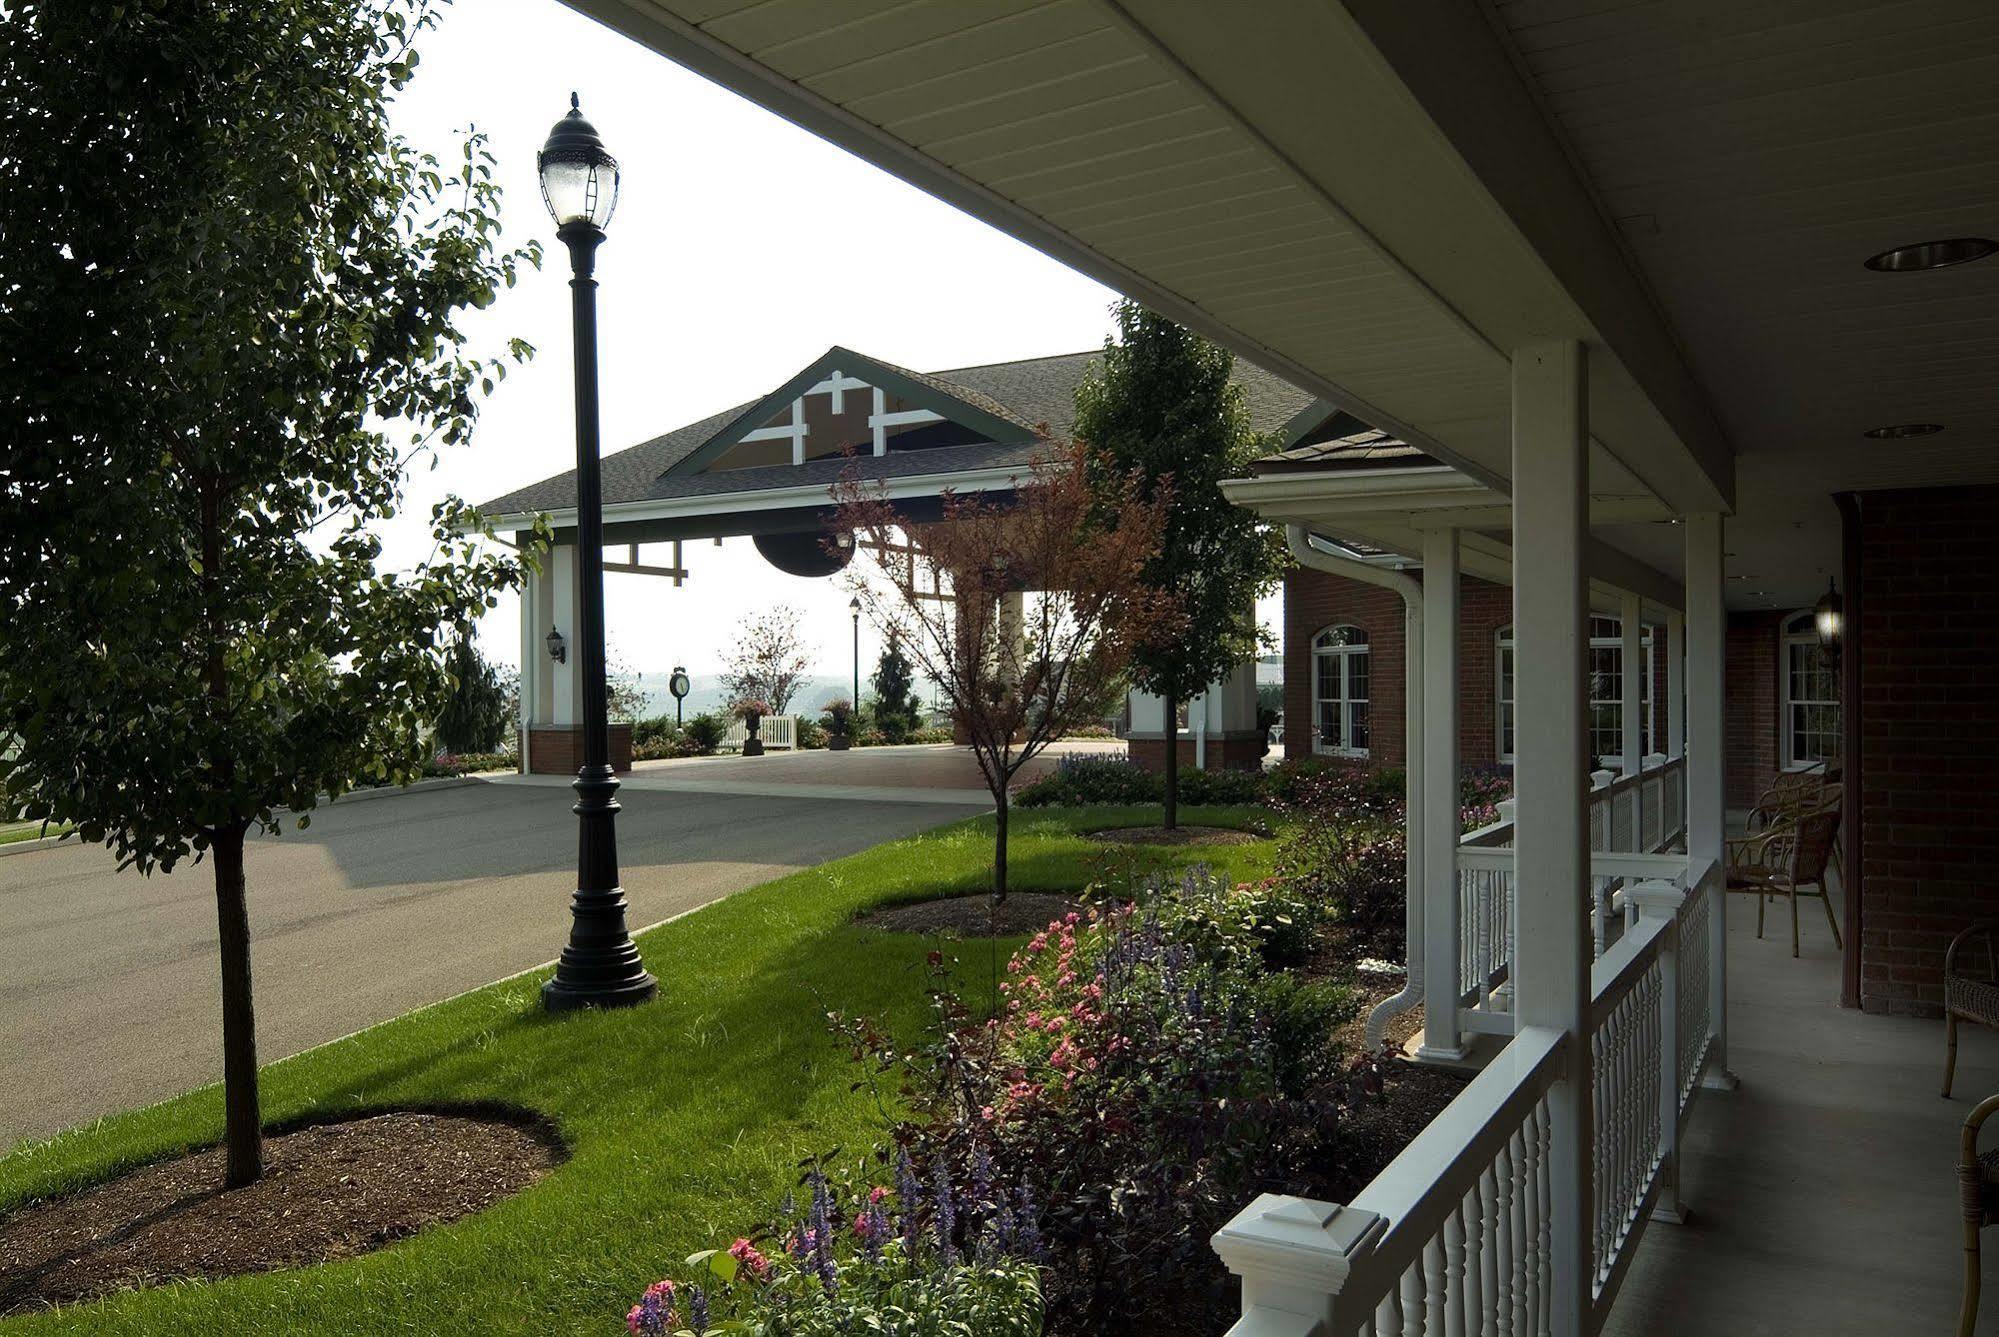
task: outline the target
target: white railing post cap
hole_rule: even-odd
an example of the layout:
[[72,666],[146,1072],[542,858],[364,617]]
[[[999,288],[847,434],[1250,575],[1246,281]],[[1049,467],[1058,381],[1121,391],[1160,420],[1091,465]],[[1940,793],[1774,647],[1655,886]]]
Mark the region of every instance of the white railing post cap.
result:
[[1677,914],[1686,899],[1686,891],[1667,880],[1646,880],[1624,890],[1624,901],[1638,907],[1642,918],[1669,918]]
[[1498,801],[1496,806],[1501,822],[1516,822],[1517,800],[1510,797]]
[[1590,773],[1592,789],[1601,789],[1612,783],[1615,777],[1615,773],[1607,769],[1600,769]]
[[1318,1200],[1264,1193],[1211,1237],[1211,1246],[1233,1274],[1255,1281],[1336,1296],[1350,1273],[1352,1256],[1365,1245],[1383,1219],[1376,1213]]
[[1667,754],[1656,752],[1644,754],[1641,762],[1642,768],[1648,770],[1660,767],[1667,763],[1668,759]]

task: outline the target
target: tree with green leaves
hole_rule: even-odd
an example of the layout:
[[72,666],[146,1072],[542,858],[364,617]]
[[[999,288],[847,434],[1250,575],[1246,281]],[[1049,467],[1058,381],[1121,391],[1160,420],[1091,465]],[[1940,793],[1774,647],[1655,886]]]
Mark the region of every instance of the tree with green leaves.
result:
[[475,134],[446,165],[390,132],[387,99],[412,76],[415,37],[436,21],[426,0],[201,0],[109,6],[14,0],[0,29],[0,275],[0,432],[0,612],[9,648],[0,658],[0,734],[13,737],[2,816],[68,823],[145,873],[205,857],[213,868],[220,946],[228,1186],[254,1181],[262,1172],[244,842],[368,778],[402,784],[419,777],[430,729],[450,699],[452,633],[519,581],[518,565],[483,542],[479,519],[454,500],[432,509],[433,552],[413,570],[380,572],[373,525],[400,510],[411,459],[466,439],[504,361],[470,356],[458,316],[490,303],[539,252],[501,250],[493,159]]
[[484,753],[499,750],[515,724],[511,700],[517,700],[517,687],[511,697],[506,679],[511,676],[489,663],[477,648],[470,626],[462,628],[450,652],[451,691],[436,727],[438,743],[452,753]]
[[1179,707],[1258,652],[1253,605],[1282,576],[1283,550],[1280,537],[1252,513],[1230,503],[1220,490],[1221,480],[1242,475],[1260,447],[1241,388],[1232,382],[1233,354],[1126,299],[1113,308],[1118,332],[1076,392],[1076,436],[1090,445],[1102,476],[1121,480],[1127,472],[1137,473],[1146,499],[1163,485],[1171,489],[1163,541],[1143,572],[1146,586],[1176,594],[1188,619],[1183,634],[1140,646],[1132,659],[1131,676],[1136,688],[1165,698],[1165,827],[1177,827],[1178,746],[1174,727]]
[[875,726],[889,743],[899,743],[920,725],[922,714],[921,703],[913,687],[913,666],[903,651],[897,637],[891,635],[884,645],[871,680],[875,695],[872,709]]
[[924,725],[924,700],[916,691],[916,667],[902,651],[902,639],[892,634],[882,649],[882,658],[877,658],[875,675],[868,680],[874,689],[874,719],[884,738],[897,744]]

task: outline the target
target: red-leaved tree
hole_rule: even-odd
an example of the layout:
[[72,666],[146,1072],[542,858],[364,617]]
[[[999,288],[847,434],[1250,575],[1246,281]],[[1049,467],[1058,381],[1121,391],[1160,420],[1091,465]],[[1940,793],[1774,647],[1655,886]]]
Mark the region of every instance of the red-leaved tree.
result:
[[1007,894],[1008,788],[1025,763],[1068,730],[1101,717],[1125,688],[1125,672],[1137,647],[1173,634],[1184,618],[1173,595],[1143,585],[1139,578],[1160,540],[1170,499],[1160,490],[1142,498],[1136,476],[1120,476],[1099,463],[1086,471],[1087,446],[1054,446],[1003,494],[942,495],[940,519],[913,523],[899,512],[882,485],[845,477],[834,489],[838,529],[852,531],[874,570],[858,572],[851,583],[870,621],[893,639],[947,698],[995,801],[996,826],[993,895],[997,903]]

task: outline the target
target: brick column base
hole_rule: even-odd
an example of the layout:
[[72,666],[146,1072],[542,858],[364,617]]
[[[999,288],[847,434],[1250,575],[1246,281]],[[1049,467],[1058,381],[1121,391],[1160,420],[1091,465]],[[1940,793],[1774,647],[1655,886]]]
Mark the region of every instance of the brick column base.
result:
[[[547,774],[575,774],[583,761],[583,732],[580,726],[533,726],[528,729],[528,772]],[[632,765],[632,726],[628,723],[615,723],[608,726],[608,741],[611,765],[616,773],[628,772]]]
[[[1261,768],[1266,746],[1266,738],[1261,732],[1248,731],[1209,737],[1207,744],[1208,769],[1256,770]],[[1128,741],[1128,757],[1134,763],[1153,773],[1162,773],[1165,765],[1165,740],[1160,737],[1133,736]],[[1196,752],[1193,738],[1183,738],[1178,741],[1179,765],[1183,773],[1194,769]]]

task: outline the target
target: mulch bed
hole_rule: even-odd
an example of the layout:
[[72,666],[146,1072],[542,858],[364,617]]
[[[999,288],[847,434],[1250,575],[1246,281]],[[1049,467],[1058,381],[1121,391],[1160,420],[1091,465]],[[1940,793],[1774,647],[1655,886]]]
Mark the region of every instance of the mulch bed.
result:
[[883,931],[916,934],[944,934],[965,938],[1026,936],[1044,930],[1050,921],[1080,909],[1078,901],[1060,893],[1014,892],[995,911],[990,896],[980,893],[953,896],[886,907],[861,915],[856,922],[862,926]]
[[1156,846],[1183,847],[1249,844],[1266,838],[1252,831],[1204,826],[1182,826],[1169,829],[1157,826],[1141,826],[1104,829],[1086,833],[1086,838],[1100,843]]
[[529,1186],[559,1164],[566,1154],[552,1126],[528,1116],[493,1117],[394,1111],[341,1123],[312,1126],[265,1139],[266,1173],[258,1182],[235,1191],[221,1191],[226,1156],[219,1147],[145,1167],[99,1186],[28,1207],[0,1221],[0,1314],[91,1300],[120,1290],[186,1279],[213,1279],[318,1263],[369,1252],[432,1226],[472,1214]]

